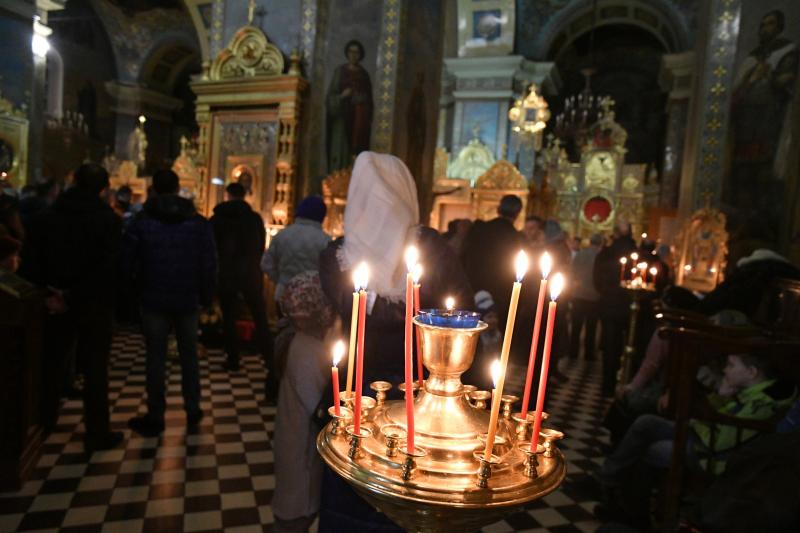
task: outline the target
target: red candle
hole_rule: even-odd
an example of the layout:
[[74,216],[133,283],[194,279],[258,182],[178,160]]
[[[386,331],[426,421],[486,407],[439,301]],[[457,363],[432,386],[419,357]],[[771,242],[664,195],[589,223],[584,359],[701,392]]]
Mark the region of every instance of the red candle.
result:
[[655,267],[651,267],[649,271],[652,277],[652,279],[651,280],[654,285],[656,283],[656,279],[658,271],[659,270]]
[[365,263],[361,263],[356,274],[359,278],[359,303],[358,316],[357,349],[356,378],[354,408],[354,429],[356,434],[360,434],[361,424],[361,412],[364,356],[364,339],[367,296],[366,288],[368,277],[368,269]]
[[407,424],[407,449],[409,453],[414,453],[414,415],[413,404],[414,400],[413,389],[413,359],[412,354],[413,348],[412,319],[414,304],[414,292],[413,288],[414,282],[412,273],[418,260],[418,253],[416,247],[410,246],[405,253],[405,258],[408,269],[406,280],[405,340],[405,397]]
[[[422,273],[422,268],[420,264],[416,264],[412,273],[413,281],[414,281],[413,290],[414,316],[418,315],[420,310],[420,283],[419,283]],[[423,385],[423,366],[419,332],[417,332],[416,337],[417,362],[418,376],[418,382],[421,389]]]
[[547,278],[552,266],[552,259],[546,251],[540,258],[540,268],[543,278],[540,283],[540,286],[531,346],[521,409],[521,417],[524,421],[528,409],[531,389],[536,357],[538,352],[538,342],[540,334],[541,320],[544,304],[544,300],[547,288]]
[[337,341],[334,346],[333,351],[332,381],[333,395],[333,403],[336,416],[341,416],[340,403],[339,378],[338,364],[344,354],[345,346],[342,341]]
[[537,399],[531,444],[531,450],[535,451],[538,444],[539,433],[541,426],[542,416],[548,373],[551,351],[553,334],[557,304],[556,300],[562,289],[564,284],[564,277],[560,274],[555,275],[551,285],[551,296],[552,300],[549,305],[542,366],[541,368],[539,388],[537,395]]
[[625,277],[625,267],[627,263],[627,259],[626,257],[622,257],[619,261],[620,261],[620,282],[624,281]]

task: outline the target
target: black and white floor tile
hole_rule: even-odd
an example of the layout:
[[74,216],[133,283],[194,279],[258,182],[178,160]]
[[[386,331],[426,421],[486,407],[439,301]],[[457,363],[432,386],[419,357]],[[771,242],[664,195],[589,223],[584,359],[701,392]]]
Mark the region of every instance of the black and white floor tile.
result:
[[[83,429],[80,400],[69,400],[63,405],[57,428],[44,445],[43,454],[32,477],[19,492],[0,494],[0,533],[18,531],[61,532],[157,532],[201,531],[252,532],[269,531],[274,520],[270,505],[275,483],[270,439],[274,428],[275,408],[263,404],[264,367],[258,357],[243,357],[241,373],[229,375],[222,367],[223,353],[208,349],[201,361],[204,419],[197,432],[186,433],[180,389],[180,374],[176,361],[169,378],[167,428],[162,438],[143,438],[131,433],[126,424],[128,418],[145,411],[144,343],[140,335],[124,331],[114,337],[110,378],[113,427],[125,433],[124,447],[88,455],[83,452]],[[482,530],[488,533],[519,531],[594,531],[598,525],[591,513],[594,503],[581,493],[579,479],[600,463],[599,445],[607,440],[598,426],[604,406],[597,377],[599,369],[589,363],[576,363],[567,369],[569,382],[553,388],[548,406],[553,424],[568,435],[560,444],[569,461],[568,477],[560,489],[524,510]],[[522,384],[511,381],[510,387],[520,389]],[[509,375],[525,375],[522,370]]]

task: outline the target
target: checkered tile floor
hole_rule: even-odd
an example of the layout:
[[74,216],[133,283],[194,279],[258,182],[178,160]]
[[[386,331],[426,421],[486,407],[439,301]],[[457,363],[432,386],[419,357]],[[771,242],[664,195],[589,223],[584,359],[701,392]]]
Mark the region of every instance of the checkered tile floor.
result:
[[[19,492],[0,494],[0,531],[96,532],[270,531],[273,520],[270,504],[274,487],[273,462],[270,439],[274,426],[275,408],[263,405],[264,368],[258,357],[243,357],[242,373],[230,375],[222,369],[223,353],[210,349],[201,360],[202,406],[206,416],[196,433],[186,434],[180,389],[180,373],[176,362],[169,376],[167,428],[162,438],[143,438],[131,433],[125,424],[130,417],[145,412],[144,345],[140,335],[121,331],[114,339],[110,377],[113,428],[125,432],[124,448],[87,455],[83,453],[80,400],[67,401],[63,406],[56,430],[46,441],[41,458],[32,477]],[[606,439],[596,434],[603,407],[596,368],[590,364],[578,363],[566,370],[571,379],[564,386],[554,386],[548,407],[554,424],[568,435],[561,445],[570,462],[568,476],[561,489],[522,511],[482,530],[488,533],[511,531],[593,531],[598,525],[591,515],[592,505],[576,486],[576,480],[600,463],[598,445]],[[524,369],[516,369],[510,376],[524,375]],[[521,388],[521,383],[510,382],[511,387]]]

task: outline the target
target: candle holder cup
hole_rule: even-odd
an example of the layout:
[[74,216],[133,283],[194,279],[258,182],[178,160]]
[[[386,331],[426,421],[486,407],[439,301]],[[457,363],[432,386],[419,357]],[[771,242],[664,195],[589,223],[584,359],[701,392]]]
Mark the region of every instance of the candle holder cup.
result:
[[378,402],[373,398],[368,396],[362,396],[361,403],[361,409],[362,419],[366,420],[369,419],[375,408]]
[[[516,429],[516,435],[519,442],[530,440],[530,430],[535,420],[535,411],[528,411],[524,420],[522,418],[522,412],[517,412],[511,415],[511,419],[517,424]],[[542,411],[542,420],[547,420],[549,417],[548,413]]]
[[470,394],[478,389],[475,385],[462,385],[462,390],[465,400],[471,404]]
[[[414,396],[416,398],[420,389],[420,386],[418,381],[414,381],[412,384],[412,393]],[[405,398],[406,384],[402,382],[398,384],[398,390],[399,390],[404,393]]]
[[534,451],[529,442],[524,442],[519,445],[519,449],[525,454],[524,472],[527,477],[533,479],[538,478],[538,462],[537,455],[542,454],[545,450],[544,446],[539,443]]
[[492,396],[492,392],[480,390],[475,390],[468,395],[473,402],[472,404],[474,408],[484,410],[482,409],[486,409],[487,404],[487,400],[491,400]]
[[340,435],[346,426],[353,418],[353,411],[344,406],[340,407],[340,415],[336,414],[334,405],[328,408],[328,414],[332,417],[334,422],[331,427],[331,433],[334,435]]
[[493,468],[500,464],[500,458],[495,455],[491,455],[488,461],[482,452],[478,452],[474,452],[474,457],[479,460],[479,468],[477,474],[477,485],[481,488],[488,488],[488,481],[491,477]]
[[391,390],[392,384],[386,381],[375,381],[370,384],[371,389],[376,392],[376,397],[377,407],[382,407],[386,401],[387,392]]
[[511,417],[512,409],[513,405],[518,401],[519,401],[519,397],[514,395],[508,395],[504,394],[501,398],[502,412],[503,418],[508,419]]
[[381,432],[385,440],[386,446],[386,456],[392,458],[396,456],[398,447],[401,440],[405,439],[407,434],[406,429],[398,424],[390,424],[382,427]]
[[413,453],[408,451],[407,446],[404,445],[399,448],[399,453],[405,457],[401,470],[401,477],[404,481],[408,481],[414,477],[417,464],[416,461],[421,458],[426,456],[427,452],[423,449],[416,446]]
[[350,439],[350,447],[348,453],[349,458],[354,461],[363,454],[361,447],[361,441],[372,436],[372,431],[368,428],[361,427],[359,433],[355,433],[355,427],[351,425],[346,428],[346,432]]
[[556,448],[555,442],[564,438],[564,433],[558,430],[550,428],[541,428],[539,434],[540,438],[544,439],[544,448],[543,457],[550,458],[554,457],[554,451]]
[[346,391],[340,393],[340,402],[353,412],[353,408],[354,410],[355,392],[353,391]]

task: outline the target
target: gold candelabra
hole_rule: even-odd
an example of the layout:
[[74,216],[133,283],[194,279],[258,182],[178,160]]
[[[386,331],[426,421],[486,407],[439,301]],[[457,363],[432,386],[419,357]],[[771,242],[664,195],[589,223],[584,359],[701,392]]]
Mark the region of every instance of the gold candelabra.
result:
[[[555,443],[565,435],[553,428],[541,428],[538,448],[531,451],[531,417],[511,414],[516,397],[503,397],[504,416],[500,417],[491,458],[485,461],[483,454],[490,417],[486,405],[487,396],[460,382],[460,376],[471,366],[480,333],[487,327],[482,321],[474,328],[443,327],[424,324],[415,318],[424,365],[430,373],[421,390],[414,391],[415,449],[411,454],[405,446],[407,428],[405,402],[380,400],[362,403],[363,418],[360,434],[355,434],[352,424],[352,395],[343,399],[347,406],[317,437],[317,447],[323,459],[333,471],[345,480],[367,501],[409,532],[473,531],[491,523],[529,502],[550,493],[560,485],[566,475],[566,461]],[[388,391],[386,382],[376,382],[372,389],[384,394]]]
[[623,387],[630,381],[632,372],[633,357],[635,353],[636,335],[636,330],[638,322],[638,318],[641,307],[640,303],[641,297],[644,293],[656,292],[655,282],[646,282],[639,278],[635,278],[632,280],[625,280],[620,282],[622,288],[626,289],[631,295],[630,313],[626,344],[621,357],[620,366],[617,377],[617,388]]

